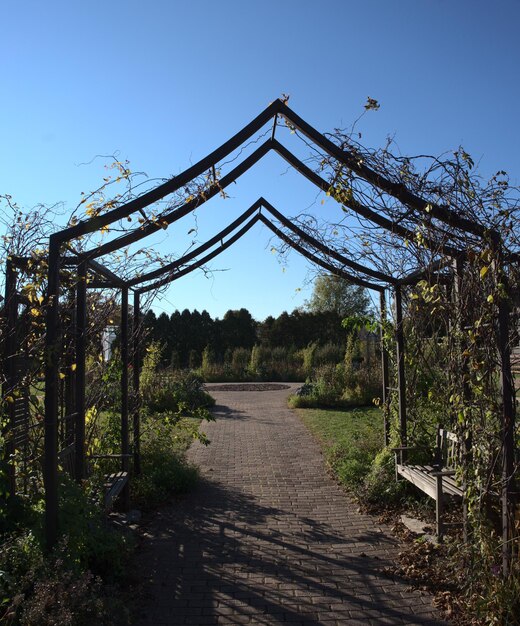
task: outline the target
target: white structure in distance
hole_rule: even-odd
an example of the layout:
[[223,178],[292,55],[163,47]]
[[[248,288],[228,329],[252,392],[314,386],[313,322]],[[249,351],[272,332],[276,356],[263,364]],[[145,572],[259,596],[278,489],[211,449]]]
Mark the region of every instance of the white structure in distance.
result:
[[116,337],[117,326],[106,326],[103,331],[101,340],[102,344],[102,352],[104,361],[107,362],[111,359],[112,353],[112,345]]

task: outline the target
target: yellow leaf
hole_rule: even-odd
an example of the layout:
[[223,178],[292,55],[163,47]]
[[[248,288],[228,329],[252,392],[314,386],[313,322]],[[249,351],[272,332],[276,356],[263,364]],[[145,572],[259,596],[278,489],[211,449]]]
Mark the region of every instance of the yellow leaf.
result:
[[489,270],[489,266],[483,266],[480,270],[480,276],[482,280],[485,277]]
[[487,300],[488,303],[492,303],[494,302],[494,298],[492,294],[488,295]]
[[7,396],[6,395],[5,400],[10,403],[14,403],[14,398],[11,396]]
[[61,372],[59,374],[59,378],[62,379],[66,378],[65,377],[65,374]]
[[71,370],[74,371],[77,369],[77,364],[75,363],[74,362],[71,366]]

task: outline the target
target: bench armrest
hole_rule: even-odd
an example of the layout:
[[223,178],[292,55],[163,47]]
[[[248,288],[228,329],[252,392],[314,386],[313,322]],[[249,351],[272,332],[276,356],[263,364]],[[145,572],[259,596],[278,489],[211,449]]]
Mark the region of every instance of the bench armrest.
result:
[[441,470],[439,471],[435,471],[431,472],[431,475],[437,477],[441,477],[446,476],[446,477],[455,475],[457,471],[453,470]]
[[86,458],[91,459],[114,459],[129,458],[133,458],[133,454],[93,454],[95,455],[90,455]]

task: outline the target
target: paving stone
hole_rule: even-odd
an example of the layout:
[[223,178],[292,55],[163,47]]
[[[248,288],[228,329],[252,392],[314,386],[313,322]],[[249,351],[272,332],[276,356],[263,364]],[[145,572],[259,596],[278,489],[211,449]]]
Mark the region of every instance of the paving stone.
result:
[[412,591],[406,583],[386,577],[382,571],[396,560],[398,548],[387,527],[361,512],[326,472],[323,457],[315,441],[295,413],[286,408],[286,396],[299,385],[290,384],[288,389],[265,391],[233,391],[234,385],[226,385],[227,391],[210,391],[217,401],[214,411],[217,420],[203,427],[212,443],[207,447],[197,443],[189,451],[189,460],[200,467],[202,479],[194,492],[164,508],[150,524],[138,564],[144,578],[153,578],[145,584],[143,605],[135,624],[139,626],[190,624],[250,624],[270,626],[287,623],[314,626],[329,624],[428,624],[438,626],[444,624],[429,597]]

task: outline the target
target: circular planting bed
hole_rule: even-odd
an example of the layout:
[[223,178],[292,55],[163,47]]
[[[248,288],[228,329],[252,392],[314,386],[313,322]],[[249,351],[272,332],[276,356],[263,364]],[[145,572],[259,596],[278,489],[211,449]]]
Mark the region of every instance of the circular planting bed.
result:
[[208,391],[276,391],[290,389],[289,385],[272,383],[235,383],[231,384],[206,384],[205,387]]

